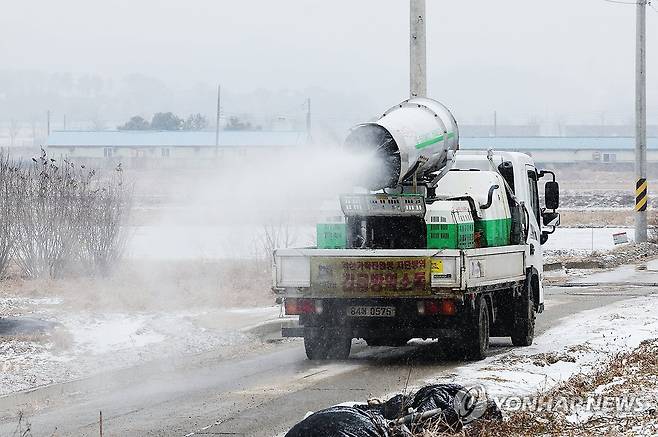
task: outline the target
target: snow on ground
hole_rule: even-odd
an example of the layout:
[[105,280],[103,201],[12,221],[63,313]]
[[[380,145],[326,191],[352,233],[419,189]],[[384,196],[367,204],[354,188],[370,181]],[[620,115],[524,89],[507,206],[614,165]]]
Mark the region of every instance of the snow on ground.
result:
[[0,298],[0,313],[4,318],[16,314],[25,314],[27,308],[34,307],[39,307],[62,304],[61,298],[39,298],[9,297]]
[[545,252],[565,250],[582,251],[606,250],[611,249],[615,246],[612,235],[621,232],[626,232],[630,238],[633,238],[632,229],[628,228],[558,228],[555,233],[550,236],[547,242],[543,247]]
[[138,348],[163,341],[166,337],[160,333],[154,331],[149,325],[147,316],[141,315],[112,314],[106,315],[83,314],[83,315],[69,319],[68,328],[73,338],[73,342],[76,352],[87,353],[97,355],[120,349],[125,349],[128,345],[134,348]]
[[520,396],[533,394],[540,390],[546,390],[578,373],[590,371],[610,359],[612,354],[636,348],[643,340],[658,338],[658,294],[623,301],[606,307],[582,312],[565,320],[559,325],[536,337],[533,346],[517,349],[491,356],[480,362],[460,366],[449,374],[441,374],[426,382],[431,383],[458,381],[466,385],[483,385],[490,395],[498,396],[515,395]]
[[60,299],[28,299],[9,297],[0,299],[0,311],[8,316],[0,320],[0,395],[41,386],[85,377],[108,370],[129,367],[153,360],[215,350],[221,354],[241,345],[253,343],[256,339],[242,330],[251,326],[277,318],[280,311],[278,307],[243,309],[204,309],[150,312],[106,312],[74,310],[62,304]]

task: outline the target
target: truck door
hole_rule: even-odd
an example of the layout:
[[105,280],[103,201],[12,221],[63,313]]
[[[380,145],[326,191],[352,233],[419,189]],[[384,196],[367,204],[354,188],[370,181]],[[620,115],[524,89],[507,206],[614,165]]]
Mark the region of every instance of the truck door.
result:
[[530,245],[529,258],[529,263],[536,269],[539,276],[539,301],[535,304],[540,306],[543,302],[543,289],[542,285],[543,273],[542,248],[540,243],[541,231],[541,211],[539,199],[538,184],[538,175],[534,166],[526,165],[527,183],[528,181],[528,201],[526,205],[530,217],[528,233],[528,244]]

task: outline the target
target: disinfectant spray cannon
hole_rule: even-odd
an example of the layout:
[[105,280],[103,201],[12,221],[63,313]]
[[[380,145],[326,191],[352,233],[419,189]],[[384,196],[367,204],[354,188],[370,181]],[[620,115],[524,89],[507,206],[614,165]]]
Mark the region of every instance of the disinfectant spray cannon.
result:
[[366,154],[374,158],[365,183],[372,190],[409,185],[415,182],[431,186],[435,185],[441,174],[435,174],[445,168],[459,145],[459,136],[457,123],[448,109],[437,101],[426,98],[411,98],[389,109],[377,121],[360,124],[352,129],[345,142],[346,147],[355,154]]
[[340,197],[343,218],[340,223],[324,223],[318,226],[318,247],[327,248],[399,249],[484,247],[509,244],[511,216],[503,177],[494,169],[485,167],[484,171],[450,171],[455,165],[455,155],[459,147],[459,137],[457,123],[448,109],[437,101],[426,98],[411,98],[389,109],[376,121],[360,124],[352,129],[345,141],[345,147],[359,162],[360,176],[356,183],[362,187],[369,188],[372,192],[347,194]]

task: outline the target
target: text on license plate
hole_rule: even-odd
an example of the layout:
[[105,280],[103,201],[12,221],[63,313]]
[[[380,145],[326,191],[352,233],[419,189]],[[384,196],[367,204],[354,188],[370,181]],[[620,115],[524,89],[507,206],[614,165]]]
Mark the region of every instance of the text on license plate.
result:
[[347,315],[354,317],[395,317],[395,307],[385,306],[351,306],[347,308]]

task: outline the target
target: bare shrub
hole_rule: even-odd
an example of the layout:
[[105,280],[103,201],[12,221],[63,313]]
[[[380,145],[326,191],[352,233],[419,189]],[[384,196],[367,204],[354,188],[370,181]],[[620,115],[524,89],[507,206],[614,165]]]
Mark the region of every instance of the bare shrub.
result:
[[10,194],[16,203],[14,218],[16,225],[16,239],[13,251],[13,259],[28,277],[55,276],[63,270],[65,260],[69,260],[72,250],[73,235],[70,217],[74,216],[73,208],[75,184],[71,170],[66,166],[61,172],[53,162],[49,162],[44,155],[39,161],[35,159],[33,164],[21,166],[10,190]]
[[85,213],[78,215],[78,233],[77,237],[80,261],[86,264],[86,271],[108,273],[125,252],[127,236],[124,225],[127,220],[131,205],[132,197],[124,184],[122,171],[119,165],[102,187],[91,179],[94,175],[90,172],[84,181],[85,187],[81,193],[81,209]]
[[297,229],[291,224],[288,216],[282,216],[263,226],[263,232],[261,238],[262,259],[269,261],[271,261],[275,249],[291,247],[297,240]]
[[87,170],[84,165],[78,166],[66,159],[61,163],[50,159],[42,149],[42,155],[28,164],[18,164],[9,181],[8,196],[14,206],[11,212],[14,225],[12,258],[27,277],[59,277],[68,273],[85,274],[106,273],[123,252],[125,245],[125,219],[130,206],[131,192],[124,187],[120,165],[112,175],[104,178],[97,177],[95,170]]
[[13,222],[11,213],[13,206],[9,194],[9,181],[12,176],[13,167],[8,157],[0,150],[0,278],[5,276],[9,262],[9,258],[13,243],[12,240],[12,226]]

